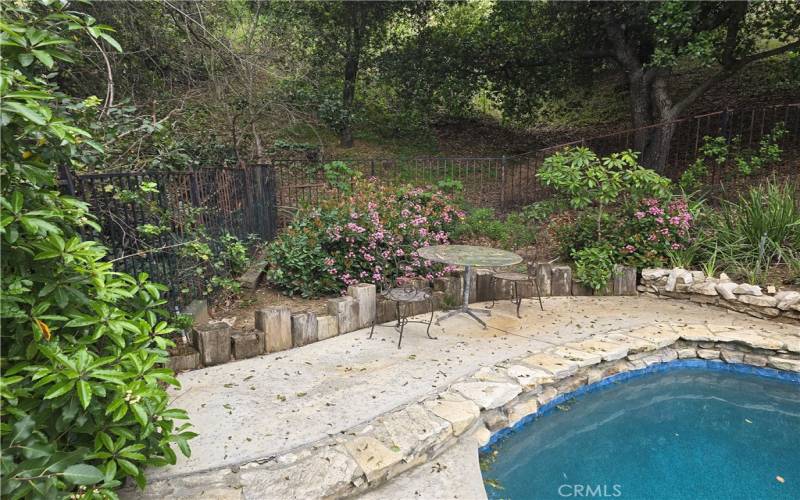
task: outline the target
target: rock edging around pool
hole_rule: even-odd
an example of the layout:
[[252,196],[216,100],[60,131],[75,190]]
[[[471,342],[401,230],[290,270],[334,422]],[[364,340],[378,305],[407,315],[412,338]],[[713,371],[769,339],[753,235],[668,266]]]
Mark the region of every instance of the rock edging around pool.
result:
[[719,278],[708,277],[701,271],[691,271],[680,268],[669,269],[657,268],[647,268],[642,270],[641,281],[637,288],[643,295],[664,298],[682,299],[705,305],[710,305],[740,312],[759,318],[800,325],[800,292],[792,290],[778,290],[772,286],[763,289],[759,286],[746,283],[736,283],[723,273]]
[[351,496],[365,492],[418,465],[428,462],[459,440],[474,437],[476,449],[489,443],[493,434],[519,424],[544,407],[581,388],[614,376],[682,359],[699,359],[717,363],[732,363],[777,369],[800,381],[800,333],[787,329],[786,333],[717,325],[651,324],[631,330],[607,332],[480,369],[471,375],[455,382],[439,393],[401,407],[345,432],[278,456],[271,456],[236,466],[154,481],[144,493],[126,492],[128,497],[163,498],[189,498],[200,491],[223,498],[327,498]]

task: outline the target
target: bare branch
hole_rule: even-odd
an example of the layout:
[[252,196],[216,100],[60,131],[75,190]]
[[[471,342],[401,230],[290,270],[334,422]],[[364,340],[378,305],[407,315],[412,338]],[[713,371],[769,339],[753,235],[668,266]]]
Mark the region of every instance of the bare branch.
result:
[[132,254],[129,254],[107,261],[112,263],[134,257],[140,257],[150,253],[160,252],[169,249],[187,245],[199,241],[198,239],[194,239],[194,240],[182,242],[180,243],[144,250],[139,251]]
[[109,109],[113,106],[114,98],[114,85],[112,67],[109,59],[105,51],[102,46],[94,36],[88,36],[92,41],[101,54],[106,67],[107,91],[101,112],[98,117],[102,117],[108,113]]

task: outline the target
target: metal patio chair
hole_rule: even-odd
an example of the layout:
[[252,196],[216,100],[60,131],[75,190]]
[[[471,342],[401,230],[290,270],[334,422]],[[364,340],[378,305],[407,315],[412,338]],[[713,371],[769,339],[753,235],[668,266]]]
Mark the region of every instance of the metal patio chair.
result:
[[540,291],[538,283],[536,279],[536,265],[532,262],[526,262],[526,273],[516,272],[494,272],[491,277],[490,282],[490,288],[492,292],[492,303],[490,309],[494,307],[496,300],[496,282],[499,278],[513,283],[512,291],[511,302],[516,305],[516,316],[521,319],[520,310],[522,299],[519,293],[519,284],[524,283],[531,283],[535,289],[541,310],[544,310]]
[[[391,287],[381,290],[380,294],[387,300],[394,302],[396,315],[396,323],[394,327],[399,333],[399,338],[397,347],[400,349],[405,325],[409,323],[419,323],[427,325],[426,334],[428,338],[433,339],[437,338],[430,335],[430,328],[433,321],[434,311],[433,296],[431,288],[421,289],[417,287],[412,283],[401,283],[401,279],[397,279],[392,283]],[[414,304],[427,301],[431,312],[429,321],[409,320],[409,312]],[[369,337],[371,339],[373,335],[377,320],[377,312],[376,317],[373,321]]]

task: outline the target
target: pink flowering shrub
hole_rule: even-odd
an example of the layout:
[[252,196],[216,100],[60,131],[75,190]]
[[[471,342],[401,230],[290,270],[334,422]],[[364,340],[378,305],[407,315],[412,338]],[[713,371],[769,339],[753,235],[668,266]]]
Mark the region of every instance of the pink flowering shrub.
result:
[[621,240],[615,243],[622,262],[639,267],[656,266],[667,263],[669,252],[683,250],[690,241],[694,218],[684,197],[677,197],[667,200],[653,198],[645,198],[626,210],[627,214],[620,218],[620,230]]
[[450,243],[450,233],[464,217],[464,213],[454,204],[452,199],[441,192],[409,187],[401,188],[382,186],[370,180],[357,180],[350,197],[332,196],[319,202],[317,206],[305,208],[299,212],[289,228],[269,246],[267,280],[290,293],[310,297],[341,292],[349,285],[361,282],[375,283],[388,282],[396,278],[424,277],[430,279],[441,276],[449,270],[444,266],[420,259],[416,251],[421,247]]
[[592,280],[593,284],[606,282],[614,264],[628,264],[639,268],[666,265],[670,260],[670,253],[684,250],[692,241],[695,219],[685,197],[663,198],[647,197],[614,206],[609,210],[599,215],[593,212],[581,214],[574,222],[556,228],[556,235],[562,255],[566,258],[574,258],[580,270],[581,260],[593,255],[585,250],[602,248],[607,262],[602,266],[606,272],[596,279]]

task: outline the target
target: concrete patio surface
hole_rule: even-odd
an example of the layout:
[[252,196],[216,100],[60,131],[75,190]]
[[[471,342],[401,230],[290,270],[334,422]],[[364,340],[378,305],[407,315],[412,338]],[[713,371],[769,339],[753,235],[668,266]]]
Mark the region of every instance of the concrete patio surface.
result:
[[423,325],[411,324],[407,326],[401,350],[396,348],[397,334],[391,327],[378,327],[372,340],[368,339],[368,330],[357,331],[299,348],[181,374],[182,389],[173,392],[173,405],[187,410],[198,437],[191,441],[192,455],[189,459],[180,456],[176,466],[150,470],[147,475],[150,481],[173,478],[236,466],[286,453],[372,420],[391,410],[440,391],[458,379],[479,369],[512,357],[537,352],[594,335],[656,323],[712,323],[764,329],[768,331],[797,330],[796,326],[771,323],[735,313],[679,302],[640,297],[553,297],[544,299],[544,312],[532,301],[526,299],[522,306],[523,319],[517,319],[509,302],[498,302],[485,330],[472,320],[461,316],[449,319],[430,329],[437,340],[426,339]]

